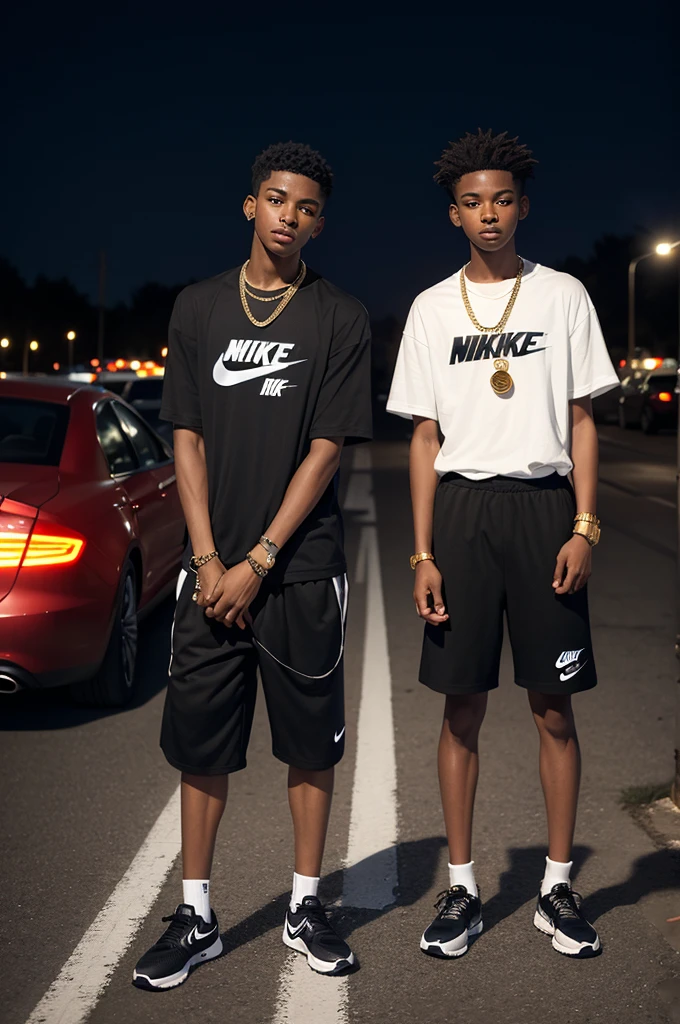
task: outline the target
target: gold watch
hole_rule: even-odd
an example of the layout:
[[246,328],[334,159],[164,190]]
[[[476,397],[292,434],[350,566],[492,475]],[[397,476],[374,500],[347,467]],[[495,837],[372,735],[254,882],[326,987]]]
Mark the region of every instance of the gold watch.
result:
[[412,570],[415,570],[417,564],[422,561],[429,560],[434,561],[434,555],[429,552],[419,552],[410,556],[410,566]]
[[581,535],[585,538],[592,548],[599,542],[601,533],[600,528],[600,521],[594,513],[586,512],[576,514],[574,521],[573,534]]

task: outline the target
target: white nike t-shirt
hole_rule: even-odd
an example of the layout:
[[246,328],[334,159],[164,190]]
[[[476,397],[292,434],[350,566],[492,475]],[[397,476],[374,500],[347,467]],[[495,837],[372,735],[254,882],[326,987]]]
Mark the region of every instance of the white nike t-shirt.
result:
[[[403,335],[386,410],[408,418],[416,416],[438,420],[444,440],[434,466],[439,476],[453,471],[475,480],[499,474],[523,478],[546,476],[555,471],[564,476],[571,471],[569,400],[599,395],[620,383],[608,354],[597,316],[585,287],[574,277],[524,260],[524,273],[517,300],[502,335],[477,331],[464,308],[458,272],[420,294],[412,305]],[[466,281],[468,296],[478,322],[484,326],[498,324],[511,294],[515,279],[486,285]],[[497,396],[490,384],[495,358],[506,358],[515,385],[507,395]]]

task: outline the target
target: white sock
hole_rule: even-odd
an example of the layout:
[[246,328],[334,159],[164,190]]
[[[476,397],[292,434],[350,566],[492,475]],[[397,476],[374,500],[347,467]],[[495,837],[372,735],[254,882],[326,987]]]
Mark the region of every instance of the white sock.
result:
[[317,896],[319,882],[321,878],[306,876],[294,872],[293,879],[293,887],[290,902],[290,908],[291,912],[296,912],[303,899],[308,896]]
[[183,879],[183,902],[194,907],[196,914],[200,915],[208,925],[211,921],[210,894],[209,890],[210,884],[208,879],[199,880],[189,879]]
[[448,864],[450,886],[464,886],[471,895],[478,896],[478,891],[473,868],[475,862],[471,861],[468,863],[460,865]]
[[554,861],[546,856],[546,868],[544,877],[541,884],[541,895],[545,895],[550,892],[554,885],[561,883],[565,883],[570,884],[570,873],[573,865],[573,861],[563,863]]

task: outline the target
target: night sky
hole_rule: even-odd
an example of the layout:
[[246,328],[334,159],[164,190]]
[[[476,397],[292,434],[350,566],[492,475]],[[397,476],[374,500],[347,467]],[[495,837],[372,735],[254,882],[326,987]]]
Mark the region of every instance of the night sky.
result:
[[80,289],[96,297],[98,249],[105,248],[109,265],[108,302],[123,300],[146,279],[172,283],[209,276],[242,261],[248,254],[250,232],[241,213],[253,157],[269,143],[292,138],[318,147],[334,167],[336,183],[323,236],[304,251],[307,262],[366,303],[372,315],[404,314],[416,292],[455,270],[467,256],[463,236],[448,224],[446,194],[432,182],[433,163],[448,140],[479,126],[517,133],[541,162],[529,189],[533,211],[520,229],[519,252],[549,265],[571,253],[585,256],[602,233],[627,233],[642,225],[660,237],[680,238],[679,155],[674,96],[675,37],[656,3],[640,4],[632,20],[621,5],[563,5],[560,17],[539,14],[547,4],[449,5],[447,15],[420,17],[329,17],[326,5],[242,5],[236,15],[228,4],[20,4],[5,22],[2,70],[9,96],[3,104],[2,219],[0,250],[29,281],[38,273],[70,277]]

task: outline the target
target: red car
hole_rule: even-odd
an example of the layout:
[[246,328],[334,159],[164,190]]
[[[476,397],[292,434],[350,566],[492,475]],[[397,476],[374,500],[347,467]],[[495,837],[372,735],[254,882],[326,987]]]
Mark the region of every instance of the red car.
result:
[[176,483],[172,451],[127,404],[98,386],[84,386],[56,378],[34,379],[0,379],[0,691],[70,684],[77,698],[98,706],[120,706],[132,698],[139,617],[170,593],[177,577],[184,543],[185,526]]

